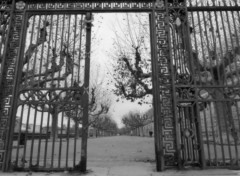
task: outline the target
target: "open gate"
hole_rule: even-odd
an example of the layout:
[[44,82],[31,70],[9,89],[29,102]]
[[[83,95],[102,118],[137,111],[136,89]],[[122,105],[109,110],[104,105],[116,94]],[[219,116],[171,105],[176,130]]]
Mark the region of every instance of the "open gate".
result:
[[[16,170],[69,170],[73,168],[78,169],[79,158],[86,169],[87,154],[83,152],[79,155],[79,122],[86,129],[88,125],[89,77],[89,68],[91,32],[91,13],[98,12],[150,12],[150,17],[153,84],[154,125],[156,159],[157,171],[163,170],[171,166],[186,167],[239,167],[239,146],[240,124],[239,93],[240,33],[240,3],[234,0],[227,2],[223,0],[184,0],[135,0],[131,1],[119,0],[110,1],[93,0],[63,1],[27,0],[23,1],[13,0],[2,0],[0,4],[1,40],[0,39],[1,69],[0,86],[1,90],[0,133],[0,167],[3,171]],[[87,138],[87,130],[82,130],[82,138]],[[87,148],[86,140],[82,141],[82,150]]]
[[[26,12],[25,18],[18,69],[18,74],[16,86],[16,93],[13,114],[16,114],[13,131],[11,158],[12,166],[14,170],[20,170],[27,168],[31,170],[46,169],[56,170],[72,168],[78,166],[81,151],[79,138],[80,134],[80,125],[85,121],[83,116],[87,116],[88,111],[89,79],[90,45],[91,37],[89,37],[91,30],[90,18],[84,14],[75,13],[53,12],[44,13],[34,12]],[[81,138],[84,135],[82,130]]]
[[[80,159],[83,164],[86,159],[86,154],[88,130],[89,78],[90,62],[91,34],[92,18],[90,13],[73,11],[72,12],[59,10],[49,11],[32,10],[27,12],[22,10],[27,8],[30,4],[21,1],[16,3],[12,2],[19,12],[11,13],[15,21],[11,23],[10,19],[10,15],[0,14],[5,17],[7,26],[13,25],[13,29],[8,32],[13,32],[13,38],[10,33],[8,38],[18,42],[14,45],[10,40],[10,45],[16,52],[16,58],[12,64],[16,67],[11,73],[15,77],[11,80],[13,92],[5,95],[5,99],[10,99],[11,111],[3,111],[2,118],[8,116],[12,118],[4,124],[8,126],[7,136],[4,148],[8,148],[2,156],[0,160],[11,161],[4,164],[8,171],[10,169],[19,171],[30,170],[54,170],[67,170],[80,167]],[[55,4],[49,8],[57,8],[61,9],[61,4]],[[7,1],[1,5],[5,8],[12,3]],[[9,80],[9,77],[4,77],[4,70],[3,72],[2,81]],[[7,56],[4,62],[9,62]],[[41,8],[41,4],[34,3]],[[1,45],[7,47],[7,43]],[[79,139],[80,135],[82,140]]]
[[240,79],[239,75],[240,51],[239,39],[240,35],[239,31],[240,29],[239,21],[240,17],[240,5],[239,1],[189,1],[182,3],[176,3],[168,7],[168,18],[169,44],[173,85],[173,103],[175,114],[176,145],[178,150],[178,160],[180,168],[192,166],[209,167],[225,167],[234,168],[239,167],[239,156],[240,144],[239,139],[240,129],[239,108],[240,104],[239,93]]

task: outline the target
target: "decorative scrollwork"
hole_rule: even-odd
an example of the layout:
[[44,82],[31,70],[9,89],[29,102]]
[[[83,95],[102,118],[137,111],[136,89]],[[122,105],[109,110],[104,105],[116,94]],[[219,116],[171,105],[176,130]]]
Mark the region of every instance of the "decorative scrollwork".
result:
[[186,0],[169,0],[168,2],[168,6],[171,7],[177,8],[184,7],[185,7],[185,2],[184,1]]
[[[165,21],[166,13],[162,12],[158,12],[156,15],[157,19],[156,20],[157,25],[156,29],[157,33],[157,42],[158,50],[157,57],[158,55],[159,68],[160,72],[159,79],[161,103],[161,119],[163,119],[162,124],[163,122],[163,126],[162,130],[163,134],[164,156],[173,156],[170,158],[175,158],[176,147],[175,140],[174,119],[172,108],[173,108],[172,101],[172,93],[171,74],[169,58],[169,53],[167,52],[168,44],[167,29]],[[175,165],[175,162],[168,159],[168,160],[164,162],[169,165]]]
[[53,103],[54,104],[62,103],[63,101],[66,103],[82,103],[82,98],[84,94],[85,93],[86,93],[85,89],[82,87],[78,88],[80,89],[71,88],[67,89],[44,89],[39,90],[31,89],[26,89],[19,92],[19,104],[29,104],[33,102],[36,102],[49,104]]
[[0,5],[0,10],[9,10],[11,7],[11,0],[1,0]]
[[59,9],[67,9],[86,10],[118,10],[127,9],[152,9],[154,4],[151,2],[94,2],[78,3],[80,2],[74,3],[33,3],[29,2],[27,7],[28,9],[37,10],[41,10],[43,9],[48,10]]
[[176,91],[177,98],[182,100],[185,99],[194,99],[196,97],[195,92],[196,94],[195,90],[196,92],[195,88],[189,87],[178,87],[177,86]]

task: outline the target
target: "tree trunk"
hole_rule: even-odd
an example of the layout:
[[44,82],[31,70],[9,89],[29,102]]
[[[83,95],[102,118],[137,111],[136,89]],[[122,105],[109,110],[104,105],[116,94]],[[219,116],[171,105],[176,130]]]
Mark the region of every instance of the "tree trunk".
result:
[[52,114],[52,122],[51,135],[51,139],[54,139],[55,136],[55,141],[58,137],[58,113],[55,109],[54,112]]
[[79,122],[77,121],[75,121],[75,134],[76,132],[75,136],[76,134],[76,139],[79,139]]

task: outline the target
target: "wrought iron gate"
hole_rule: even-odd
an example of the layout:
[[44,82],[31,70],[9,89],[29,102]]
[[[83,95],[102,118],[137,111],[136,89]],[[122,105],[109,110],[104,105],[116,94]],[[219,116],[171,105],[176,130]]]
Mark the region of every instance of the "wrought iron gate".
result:
[[[1,126],[9,124],[5,144],[2,148],[6,150],[0,159],[6,163],[2,167],[15,170],[67,170],[71,168],[78,167],[80,158],[82,163],[86,158],[86,152],[83,153],[87,147],[86,143],[88,124],[89,82],[90,57],[91,25],[92,20],[90,13],[80,12],[75,11],[69,12],[58,10],[41,12],[38,10],[27,11],[24,9],[31,9],[31,4],[20,1],[16,3],[12,2],[18,11],[11,15],[15,16],[16,21],[12,22],[14,35],[8,37],[18,43],[9,42],[18,57],[14,61],[15,69],[9,73],[13,74],[12,92],[3,95],[5,99],[11,100],[9,110],[3,111],[2,117],[12,117],[4,125],[1,120]],[[82,142],[79,140],[80,132],[80,124],[82,124],[81,136]],[[7,66],[2,68],[7,70],[8,74],[10,70]],[[61,4],[56,3],[55,6],[61,8]],[[10,79],[3,74],[2,79]],[[3,14],[3,17],[9,18],[9,16]],[[5,57],[5,63],[10,61]],[[3,7],[8,4],[7,0]],[[34,4],[41,7],[39,3]],[[1,45],[7,47],[5,43]]]
[[177,2],[168,6],[168,22],[170,58],[173,83],[173,102],[175,113],[176,144],[178,151],[178,161],[180,167],[196,166],[207,167],[239,167],[239,157],[240,141],[239,134],[240,130],[239,107],[239,62],[240,55],[239,34],[240,5],[239,1],[197,1],[199,0],[191,1],[190,0],[183,3]]
[[27,12],[25,17],[26,21],[22,41],[19,68],[18,81],[16,87],[17,92],[15,102],[14,114],[16,114],[14,126],[12,150],[11,159],[14,170],[28,168],[32,170],[42,168],[49,169],[58,169],[72,167],[77,165],[80,158],[79,154],[81,150],[79,146],[79,124],[83,122],[83,113],[88,112],[87,108],[89,77],[89,60],[90,54],[87,47],[90,43],[85,39],[89,35],[85,29],[88,22],[84,14],[64,13],[47,13],[42,14],[38,12]]
[[[1,87],[0,138],[0,168],[5,171],[12,169],[29,170],[46,170],[69,169],[76,166],[78,161],[77,148],[78,124],[83,119],[77,118],[71,122],[76,117],[80,117],[83,112],[87,118],[87,108],[83,109],[88,103],[88,71],[89,65],[90,43],[85,42],[90,40],[91,36],[84,32],[85,24],[90,31],[90,19],[85,20],[85,12],[150,12],[152,61],[153,81],[155,144],[157,171],[162,170],[170,166],[186,167],[190,166],[207,167],[239,167],[239,136],[240,132],[239,93],[239,78],[240,46],[239,35],[240,3],[234,0],[227,2],[223,0],[184,0],[143,0],[130,1],[120,0],[106,1],[96,0],[91,2],[82,0],[74,1],[53,1],[27,0],[23,1],[3,0],[0,3],[0,18],[1,26],[0,35]],[[73,155],[73,159],[69,160],[69,155]],[[58,158],[55,157],[54,153],[58,153]],[[88,123],[86,118],[83,125]],[[88,39],[84,41],[84,34]]]

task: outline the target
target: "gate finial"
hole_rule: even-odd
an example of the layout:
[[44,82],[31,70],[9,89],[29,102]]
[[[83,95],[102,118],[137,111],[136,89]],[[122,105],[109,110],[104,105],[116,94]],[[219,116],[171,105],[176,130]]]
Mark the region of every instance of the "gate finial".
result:
[[164,6],[164,1],[162,0],[156,0],[156,3],[155,4],[157,8],[163,8]]
[[24,4],[26,3],[22,1],[18,1],[17,3],[16,1],[16,9],[19,10],[23,10],[24,9],[26,4]]

